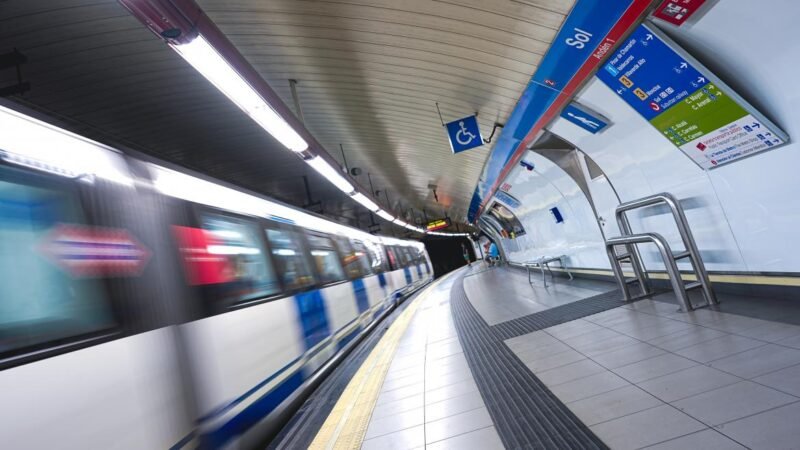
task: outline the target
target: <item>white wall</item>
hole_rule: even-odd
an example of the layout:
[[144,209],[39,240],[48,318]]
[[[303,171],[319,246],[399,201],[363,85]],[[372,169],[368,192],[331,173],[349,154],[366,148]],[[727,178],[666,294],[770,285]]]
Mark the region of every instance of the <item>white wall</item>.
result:
[[[506,180],[511,186],[509,193],[521,202],[521,207],[513,211],[525,228],[527,233],[513,240],[503,240],[503,245],[509,259],[514,262],[522,262],[544,256],[566,255],[570,267],[609,267],[603,244],[603,239],[593,211],[586,197],[572,178],[559,167],[547,159],[529,151],[524,160],[534,163],[535,171],[529,171],[517,166]],[[554,207],[558,207],[564,219],[563,223],[557,223],[549,209]]]
[[[708,269],[716,271],[800,272],[800,239],[795,238],[800,221],[800,140],[800,87],[796,81],[800,70],[800,37],[794,29],[800,6],[792,0],[775,0],[757,8],[749,0],[727,0],[717,3],[694,24],[688,24],[679,29],[663,27],[689,51],[790,136],[790,144],[705,172],[697,166],[600,81],[592,79],[576,99],[609,118],[613,125],[601,134],[593,135],[568,122],[558,119],[550,125],[549,129],[584,151],[603,169],[623,202],[663,191],[671,192],[685,201],[687,217]],[[597,245],[599,232],[596,224],[588,224],[587,203],[577,186],[567,188],[566,174],[539,156],[536,167],[543,177],[515,169],[507,180],[513,185],[512,192],[523,204],[520,217],[525,228],[535,231],[517,243],[524,247],[511,260],[545,252],[566,254],[575,259],[572,265],[582,267],[609,267],[601,245]],[[634,230],[660,232],[669,239],[675,250],[682,248],[670,216],[666,214],[632,215]],[[547,223],[550,206],[564,202],[566,220],[562,231]],[[653,269],[661,267],[654,252],[645,252],[646,265]]]

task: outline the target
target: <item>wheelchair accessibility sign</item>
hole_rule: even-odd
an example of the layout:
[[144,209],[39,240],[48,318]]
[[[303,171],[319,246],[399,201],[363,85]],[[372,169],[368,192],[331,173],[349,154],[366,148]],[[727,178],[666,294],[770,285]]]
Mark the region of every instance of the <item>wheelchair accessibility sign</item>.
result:
[[450,142],[453,153],[457,153],[483,145],[483,139],[480,132],[476,116],[470,116],[446,124]]

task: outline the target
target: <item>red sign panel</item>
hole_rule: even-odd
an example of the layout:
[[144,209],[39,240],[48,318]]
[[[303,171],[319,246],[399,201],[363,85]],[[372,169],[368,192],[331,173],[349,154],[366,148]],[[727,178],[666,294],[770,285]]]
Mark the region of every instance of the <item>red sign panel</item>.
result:
[[151,255],[148,249],[139,243],[127,230],[68,224],[59,224],[46,235],[39,250],[54,263],[74,277],[111,277],[139,275],[148,262]]
[[653,14],[655,17],[678,26],[680,26],[705,3],[705,0],[665,0],[657,7]]
[[213,254],[208,250],[209,246],[218,243],[215,237],[203,229],[190,227],[173,226],[175,232],[189,283],[193,285],[201,285],[226,283],[234,280],[234,271],[226,255]]

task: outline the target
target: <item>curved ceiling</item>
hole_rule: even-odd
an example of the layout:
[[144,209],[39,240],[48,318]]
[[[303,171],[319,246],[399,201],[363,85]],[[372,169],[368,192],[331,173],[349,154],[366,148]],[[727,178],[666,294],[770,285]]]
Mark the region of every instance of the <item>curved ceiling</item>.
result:
[[[343,163],[342,149],[349,166],[363,170],[357,181],[367,189],[369,172],[379,201],[414,222],[445,215],[462,222],[490,145],[453,155],[436,109],[437,101],[445,122],[477,113],[482,133],[488,137],[495,122],[504,123],[575,0],[404,0],[233,0],[198,0],[201,7],[289,106],[294,107],[288,79],[295,79],[305,124],[329,153]],[[77,131],[105,141],[110,139],[303,207],[309,203],[302,176],[308,176],[312,202],[319,201],[325,213],[365,228],[369,220],[367,215],[266,134],[113,0],[41,0],[3,3],[0,9],[0,54],[17,48],[29,58],[22,71],[31,88],[20,100],[67,119]],[[0,70],[0,87],[14,81],[15,72]],[[429,186],[437,186],[438,201]]]

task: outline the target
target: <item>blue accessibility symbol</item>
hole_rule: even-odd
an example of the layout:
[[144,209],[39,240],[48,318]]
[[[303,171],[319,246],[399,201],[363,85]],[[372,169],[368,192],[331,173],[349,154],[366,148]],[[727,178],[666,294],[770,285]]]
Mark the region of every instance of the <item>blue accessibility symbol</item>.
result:
[[476,116],[470,116],[446,124],[450,142],[453,153],[457,153],[483,145],[483,141],[478,124]]

